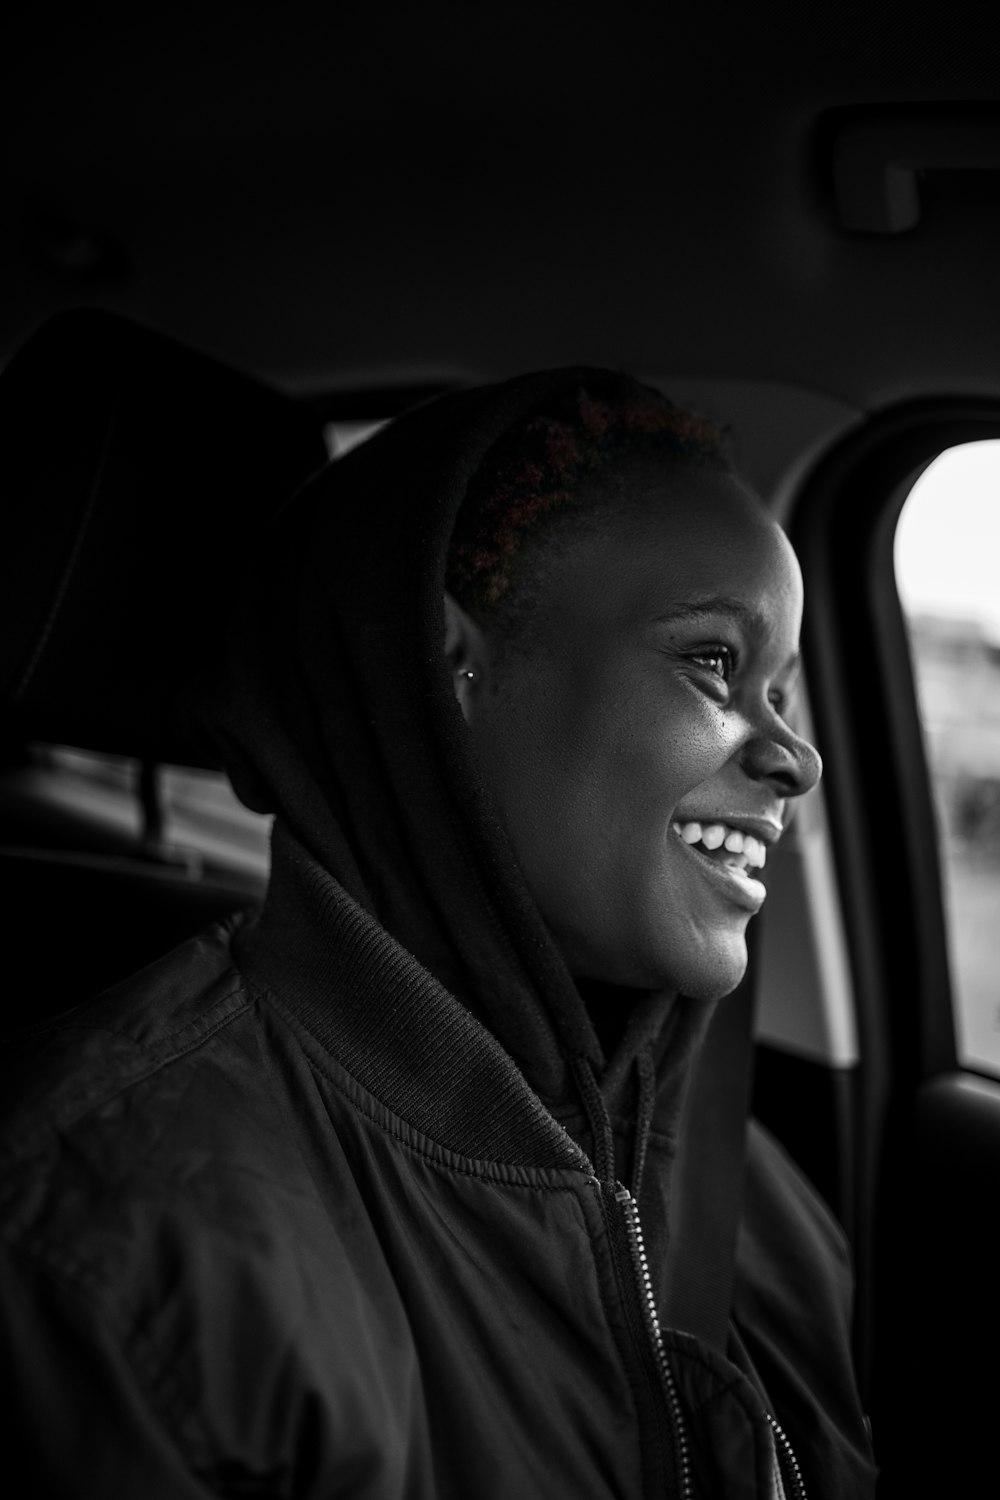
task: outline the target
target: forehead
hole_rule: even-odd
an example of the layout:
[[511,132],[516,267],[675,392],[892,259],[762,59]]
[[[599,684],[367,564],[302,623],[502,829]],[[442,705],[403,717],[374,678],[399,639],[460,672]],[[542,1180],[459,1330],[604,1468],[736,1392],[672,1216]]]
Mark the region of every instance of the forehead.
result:
[[612,505],[602,509],[602,523],[588,538],[566,552],[556,589],[584,602],[590,589],[606,607],[656,607],[726,597],[743,602],[750,608],[782,613],[790,609],[797,620],[801,604],[801,581],[797,562],[787,539],[746,486],[732,474],[710,470],[642,468],[623,475]]

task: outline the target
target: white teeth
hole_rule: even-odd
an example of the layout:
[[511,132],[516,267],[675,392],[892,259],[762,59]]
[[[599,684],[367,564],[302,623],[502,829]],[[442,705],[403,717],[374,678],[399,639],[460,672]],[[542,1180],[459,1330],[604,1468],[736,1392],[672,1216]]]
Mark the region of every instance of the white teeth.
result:
[[766,861],[766,848],[761,841],[749,835],[744,835],[744,854],[749,865],[755,868],[763,868]]
[[[690,845],[701,843],[710,851],[717,850],[724,845],[727,852],[743,857],[746,866],[755,869],[762,869],[766,862],[766,846],[761,840],[736,828],[717,823],[704,825],[698,822],[676,823],[672,826],[684,842]],[[740,868],[733,864],[734,869]]]

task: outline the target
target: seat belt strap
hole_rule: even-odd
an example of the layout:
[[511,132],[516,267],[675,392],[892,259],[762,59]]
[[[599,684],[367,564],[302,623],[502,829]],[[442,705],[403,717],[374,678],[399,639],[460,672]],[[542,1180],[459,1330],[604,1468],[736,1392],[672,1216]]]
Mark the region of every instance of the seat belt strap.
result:
[[690,1332],[722,1353],[726,1350],[735,1279],[736,1242],[743,1201],[747,1117],[753,1062],[753,978],[750,972],[737,990],[717,1005],[686,1097],[679,1139],[682,1145],[674,1168],[670,1238],[666,1255],[665,1300],[661,1309],[664,1326]]

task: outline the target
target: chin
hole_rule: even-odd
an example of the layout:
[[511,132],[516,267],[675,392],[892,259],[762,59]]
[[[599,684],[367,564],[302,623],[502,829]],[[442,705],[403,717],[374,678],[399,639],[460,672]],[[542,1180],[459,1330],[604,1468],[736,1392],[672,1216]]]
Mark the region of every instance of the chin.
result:
[[737,934],[727,934],[711,944],[680,956],[675,951],[669,964],[670,976],[663,983],[692,1000],[707,1002],[719,1001],[736,989],[746,974],[748,955],[744,931]]
[[607,941],[598,946],[592,941],[573,941],[570,934],[553,933],[570,971],[576,979],[646,992],[669,991],[703,1003],[719,1001],[738,987],[747,970],[746,920],[737,927],[683,933],[681,941],[659,928],[653,933],[631,933],[631,942]]
[[601,961],[592,955],[581,957],[576,964],[569,963],[575,978],[616,986],[623,989],[650,992],[668,991],[698,1002],[712,1003],[722,999],[736,989],[746,973],[748,957],[745,943],[741,940],[738,946],[739,951],[713,954],[710,962],[703,955],[696,961],[678,963],[674,954],[671,962],[660,955],[651,955],[644,960]]

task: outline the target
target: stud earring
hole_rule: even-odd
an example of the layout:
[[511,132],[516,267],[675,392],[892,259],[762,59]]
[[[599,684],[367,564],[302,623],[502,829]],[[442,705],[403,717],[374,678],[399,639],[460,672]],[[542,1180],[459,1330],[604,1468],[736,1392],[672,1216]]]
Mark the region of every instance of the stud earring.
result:
[[461,671],[460,675],[471,682],[475,677],[475,671],[472,669],[465,669]]

